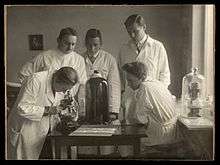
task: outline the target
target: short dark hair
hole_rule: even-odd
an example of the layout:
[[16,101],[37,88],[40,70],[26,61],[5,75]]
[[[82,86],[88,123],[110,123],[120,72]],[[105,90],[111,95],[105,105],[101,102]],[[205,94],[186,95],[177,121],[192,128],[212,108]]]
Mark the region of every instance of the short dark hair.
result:
[[130,15],[126,20],[124,23],[125,27],[127,28],[134,25],[134,23],[136,23],[141,26],[147,25],[146,24],[145,20],[141,15],[137,14],[132,14],[134,15]]
[[88,40],[91,38],[96,38],[97,36],[100,40],[101,45],[102,43],[102,37],[101,33],[99,29],[89,29],[86,34],[85,41],[86,46],[88,44]]
[[75,29],[71,28],[72,27],[69,27],[61,29],[60,33],[59,34],[58,38],[60,39],[64,38],[62,37],[66,35],[78,36],[78,35]]
[[146,65],[141,62],[134,62],[130,63],[127,63],[122,66],[122,70],[127,71],[125,72],[129,73],[133,75],[139,79],[145,79],[147,76],[147,69]]
[[60,82],[62,82],[62,83],[74,86],[78,81],[78,78],[77,71],[71,67],[63,67],[61,68],[55,72],[56,79]]

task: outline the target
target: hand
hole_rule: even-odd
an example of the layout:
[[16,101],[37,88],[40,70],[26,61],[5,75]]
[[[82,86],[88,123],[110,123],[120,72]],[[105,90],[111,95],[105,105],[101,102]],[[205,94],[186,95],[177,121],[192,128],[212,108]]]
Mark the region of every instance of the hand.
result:
[[117,114],[113,113],[110,113],[109,118],[110,121],[116,120],[117,118]]
[[120,121],[117,119],[112,121],[111,121],[110,125],[121,125]]
[[[120,124],[118,124],[117,120],[120,121],[118,120],[118,114],[117,113],[110,113],[110,115],[109,115],[109,120],[108,123],[105,124],[110,124],[110,125],[120,125]],[[121,123],[119,122],[119,123]]]

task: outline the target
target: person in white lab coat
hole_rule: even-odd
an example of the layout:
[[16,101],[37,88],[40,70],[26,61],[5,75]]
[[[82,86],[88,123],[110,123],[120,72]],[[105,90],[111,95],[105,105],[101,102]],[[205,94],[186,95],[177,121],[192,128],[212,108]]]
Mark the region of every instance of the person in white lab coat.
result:
[[25,79],[23,83],[17,99],[15,104],[12,110],[9,115],[7,125],[7,159],[38,159],[48,132],[50,128],[51,130],[55,128],[57,120],[56,115],[60,110],[59,106],[62,98],[63,100],[65,91],[71,89],[78,81],[78,76],[76,71],[71,67],[62,67],[58,71],[54,71],[49,70],[35,73]]
[[[109,87],[109,106],[110,118],[111,124],[120,124],[119,119],[118,121],[118,116],[120,105],[121,94],[120,83],[120,79],[119,72],[116,60],[111,54],[101,49],[102,43],[102,36],[100,30],[96,29],[89,29],[86,34],[85,41],[85,43],[87,50],[83,55],[86,65],[87,77],[90,78],[93,76],[95,70],[99,72],[101,75],[101,77],[107,80]],[[78,152],[83,154],[88,153],[92,154],[97,153],[97,150],[95,150],[95,147],[80,147]],[[107,149],[107,147],[100,147],[101,151],[101,154],[109,154],[114,151],[112,150],[114,149]],[[88,150],[92,148],[93,148],[90,153]]]
[[[124,64],[137,61],[142,62],[148,67],[149,76],[162,82],[167,89],[170,83],[170,71],[169,67],[167,54],[165,49],[162,43],[150,37],[147,33],[147,29],[146,24],[144,19],[141,15],[136,14],[129,16],[126,20],[124,24],[129,35],[131,39],[125,44],[121,47],[118,58],[119,70]],[[125,76],[122,70],[120,70],[121,83],[122,83],[121,87],[123,95],[122,96],[122,104],[126,109],[126,114],[131,108],[131,104],[134,94],[132,90],[128,87],[126,83]],[[120,113],[119,117],[121,121],[124,114]]]
[[[25,78],[32,74],[36,72],[48,70],[48,69],[53,70],[58,69],[62,67],[67,66],[74,68],[76,70],[79,77],[79,83],[72,88],[74,89],[71,89],[71,94],[75,96],[78,100],[78,97],[84,97],[84,86],[87,80],[85,64],[83,57],[74,51],[77,41],[77,31],[72,28],[69,27],[61,29],[61,30],[57,40],[58,45],[56,49],[55,49],[44,51],[38,55],[33,59],[25,64],[20,71],[20,72],[18,76],[19,81],[22,83]],[[78,92],[80,92],[79,95],[81,96],[77,96]]]
[[[148,137],[143,139],[142,144],[146,146],[152,146],[156,145],[165,144],[175,143],[177,139],[177,134],[176,130],[177,130],[176,124],[177,118],[177,114],[175,110],[175,103],[170,92],[163,84],[163,83],[155,79],[148,75],[148,70],[147,66],[140,62],[131,62],[133,63],[128,63],[122,66],[122,70],[125,71],[125,75],[127,82],[128,86],[134,91],[134,99],[132,103],[133,111],[129,111],[126,118],[132,124],[141,124],[145,125],[146,129],[146,133]],[[127,156],[130,154],[129,149],[125,150],[121,149],[121,154]]]
[[131,39],[125,44],[121,47],[121,49],[119,53],[119,64],[121,68],[126,63],[138,61],[141,62],[148,66],[149,76],[160,81],[167,87],[169,86],[170,82],[170,72],[167,54],[163,44],[159,41],[156,40],[152,38],[148,35],[146,30],[147,30],[146,24],[144,19],[141,15],[136,14],[129,16],[124,23],[127,31]]

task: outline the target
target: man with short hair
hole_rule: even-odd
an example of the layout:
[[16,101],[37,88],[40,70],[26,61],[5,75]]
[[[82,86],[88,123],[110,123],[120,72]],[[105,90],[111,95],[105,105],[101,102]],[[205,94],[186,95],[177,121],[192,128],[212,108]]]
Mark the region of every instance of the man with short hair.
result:
[[126,63],[137,61],[142,62],[148,67],[149,73],[150,76],[160,81],[167,87],[169,86],[170,82],[170,73],[167,55],[164,47],[162,43],[150,37],[147,33],[147,28],[146,23],[144,19],[141,15],[135,14],[130,16],[126,19],[126,20],[124,24],[129,35],[131,39],[125,44],[122,47],[119,54],[119,65],[120,67],[124,65]]

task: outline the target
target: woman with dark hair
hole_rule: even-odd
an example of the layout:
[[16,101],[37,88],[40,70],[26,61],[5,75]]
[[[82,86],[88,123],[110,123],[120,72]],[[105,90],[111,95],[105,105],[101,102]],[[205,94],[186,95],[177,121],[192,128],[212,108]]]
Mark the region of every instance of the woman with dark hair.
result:
[[63,67],[56,71],[50,70],[35,73],[25,79],[23,83],[18,96],[15,104],[12,110],[9,115],[7,125],[7,133],[8,137],[7,142],[7,159],[38,159],[47,135],[49,129],[54,129],[54,125],[49,123],[56,123],[57,118],[51,118],[50,115],[56,115],[60,110],[60,102],[64,97],[66,91],[70,89],[77,84],[78,80],[78,76],[76,71],[71,67]]
[[[148,70],[147,66],[140,62],[131,62],[133,63],[128,63],[122,66],[122,70],[124,71],[128,86],[134,91],[134,99],[131,105],[133,110],[128,112],[126,116],[127,123],[136,124],[141,124],[145,125],[146,129],[147,138],[143,140],[143,145],[150,146],[162,144],[167,144],[175,142],[176,138],[177,138],[176,133],[176,125],[177,115],[175,111],[175,104],[173,100],[172,96],[168,89],[159,81],[148,76]],[[125,153],[121,146],[121,154],[126,156],[130,153]]]

